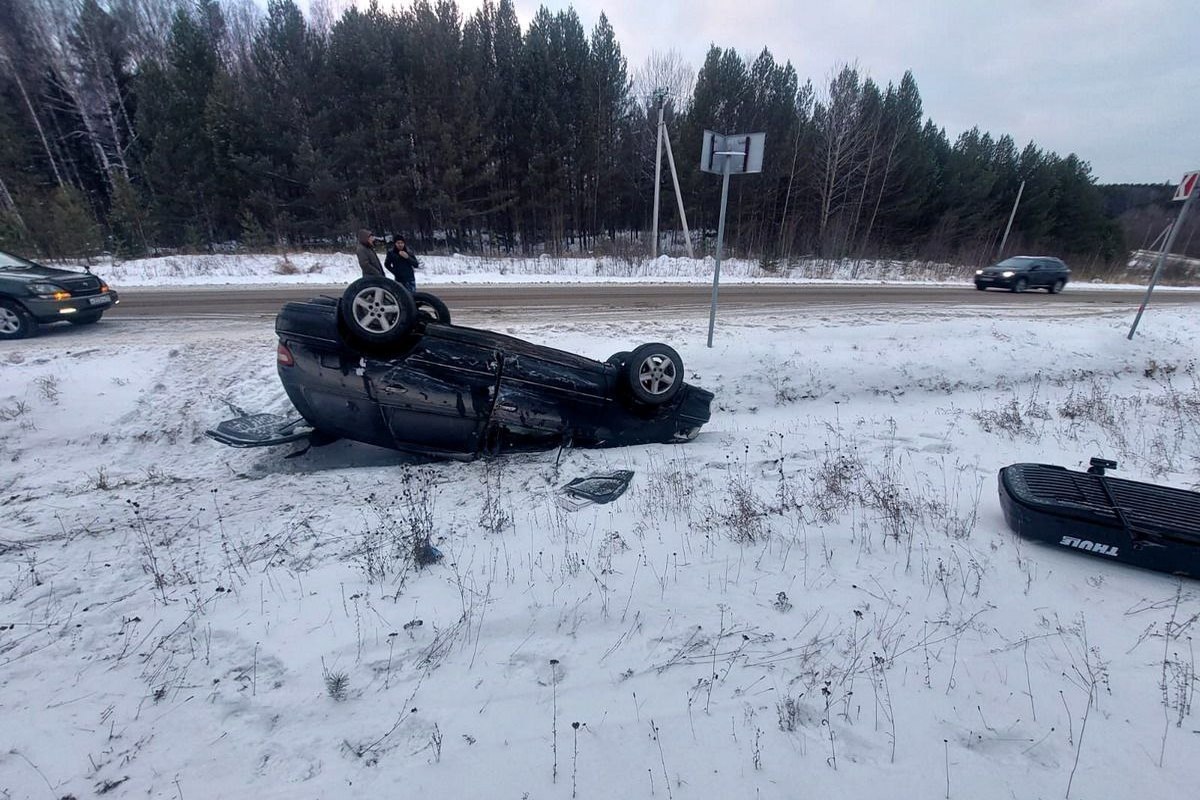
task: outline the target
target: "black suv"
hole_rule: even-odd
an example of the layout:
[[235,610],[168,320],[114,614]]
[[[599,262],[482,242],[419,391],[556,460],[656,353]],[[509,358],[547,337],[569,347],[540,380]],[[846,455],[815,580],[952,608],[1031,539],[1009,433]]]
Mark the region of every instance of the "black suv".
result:
[[102,280],[89,272],[82,273],[47,267],[0,251],[0,339],[16,339],[34,335],[39,323],[45,324],[64,320],[79,325],[91,324],[100,320],[104,312],[119,302],[118,295]]
[[1043,288],[1053,295],[1060,292],[1069,280],[1070,270],[1062,260],[1052,257],[1015,256],[975,272],[975,287],[981,291],[990,288],[1003,288],[1013,292],[1023,292],[1027,289]]

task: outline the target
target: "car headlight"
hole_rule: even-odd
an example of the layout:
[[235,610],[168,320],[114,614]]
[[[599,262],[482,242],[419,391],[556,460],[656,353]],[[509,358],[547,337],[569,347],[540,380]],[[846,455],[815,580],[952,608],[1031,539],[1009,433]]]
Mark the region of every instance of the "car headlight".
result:
[[1002,277],[1006,278],[1010,278],[1014,276],[1016,272],[1012,271],[1006,271],[1002,273]]
[[983,270],[981,269],[977,269],[974,274],[978,276],[983,274]]
[[40,297],[58,299],[65,299],[70,297],[70,293],[61,287],[55,284],[46,282],[36,282],[29,285],[30,290]]

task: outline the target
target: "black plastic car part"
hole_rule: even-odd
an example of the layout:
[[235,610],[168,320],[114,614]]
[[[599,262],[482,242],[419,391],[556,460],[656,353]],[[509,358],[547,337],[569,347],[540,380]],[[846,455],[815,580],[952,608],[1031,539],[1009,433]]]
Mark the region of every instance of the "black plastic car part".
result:
[[633,471],[625,470],[618,470],[613,472],[593,475],[574,479],[563,487],[563,491],[572,496],[588,500],[598,504],[607,504],[619,498],[627,489],[634,475]]
[[1118,465],[1116,461],[1106,459],[1098,457],[1092,457],[1089,463],[1090,465],[1087,471],[1090,474],[1101,475],[1105,475],[1107,470],[1111,469],[1113,470],[1117,469]]
[[[1017,464],[1003,468],[999,474],[999,498],[1008,525],[1019,535],[1119,562],[1183,576],[1200,577],[1200,493],[1043,464]],[[1113,468],[1112,463],[1101,460],[1104,468]]]
[[214,429],[206,431],[206,435],[224,444],[238,448],[269,446],[289,443],[307,439],[313,430],[302,417],[289,418],[274,414],[255,414],[246,415],[223,421]]

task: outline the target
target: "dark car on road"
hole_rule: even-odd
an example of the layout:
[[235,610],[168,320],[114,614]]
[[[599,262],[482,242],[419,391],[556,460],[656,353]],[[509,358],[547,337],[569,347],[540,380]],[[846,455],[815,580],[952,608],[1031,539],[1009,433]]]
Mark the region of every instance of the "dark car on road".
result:
[[1056,294],[1062,290],[1069,281],[1070,271],[1066,264],[1058,258],[1038,256],[1017,256],[1008,258],[993,265],[976,271],[975,278],[975,286],[979,291],[991,288],[1000,288],[1015,292],[1023,292],[1028,289],[1043,288],[1052,294]]
[[119,302],[118,295],[102,280],[89,272],[79,272],[49,267],[0,251],[0,339],[16,339],[35,335],[39,324],[65,321],[78,325],[92,324],[100,320],[104,312]]
[[493,332],[451,324],[449,311],[437,297],[420,292],[412,294],[391,279],[370,276],[354,282],[340,298],[324,297],[286,304],[276,317],[278,375],[300,418],[250,414],[223,422],[208,435],[228,445],[244,447],[270,445],[306,439],[317,445],[342,438],[438,457],[467,458],[510,450],[537,449],[565,444],[596,447],[689,441],[709,419],[713,393],[685,383],[683,362],[676,351],[663,343],[649,343],[600,361]]

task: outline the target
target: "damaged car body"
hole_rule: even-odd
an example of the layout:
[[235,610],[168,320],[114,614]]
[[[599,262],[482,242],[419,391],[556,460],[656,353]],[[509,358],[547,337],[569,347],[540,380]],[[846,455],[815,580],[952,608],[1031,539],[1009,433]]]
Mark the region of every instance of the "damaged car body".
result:
[[671,347],[650,343],[602,362],[501,334],[450,324],[448,309],[435,296],[412,294],[386,278],[364,278],[351,285],[341,299],[324,297],[286,304],[276,318],[278,374],[287,394],[303,420],[277,418],[274,426],[261,415],[227,421],[208,435],[227,444],[244,447],[280,444],[305,438],[315,445],[342,438],[434,457],[469,458],[512,450],[542,449],[563,445],[600,447],[688,441],[709,421],[712,393],[684,382],[682,361]]

